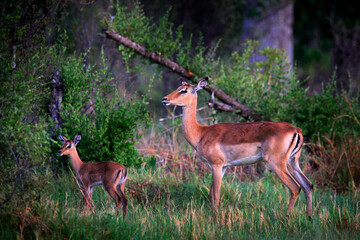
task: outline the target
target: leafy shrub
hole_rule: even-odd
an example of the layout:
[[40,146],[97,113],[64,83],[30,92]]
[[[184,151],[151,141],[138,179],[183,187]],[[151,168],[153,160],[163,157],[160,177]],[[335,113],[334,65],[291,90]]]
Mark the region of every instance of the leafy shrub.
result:
[[[245,45],[243,52],[240,54],[236,52],[232,55],[232,61],[228,64],[221,67],[220,73],[216,80],[215,84],[240,102],[244,102],[251,108],[261,113],[265,119],[270,119],[274,121],[287,121],[303,129],[304,135],[311,140],[315,140],[319,134],[322,135],[329,133],[339,135],[346,135],[351,129],[359,133],[360,129],[358,125],[354,124],[353,118],[360,115],[360,111],[355,111],[352,109],[359,109],[358,95],[349,99],[348,95],[353,95],[345,92],[339,93],[336,86],[335,75],[327,85],[323,87],[322,92],[309,96],[308,89],[301,87],[301,82],[297,80],[294,72],[290,71],[289,67],[283,52],[276,49],[267,49],[259,50],[257,42],[248,41]],[[351,118],[338,118],[341,116],[351,116],[355,116]],[[348,107],[350,100],[354,107]]]
[[1,192],[0,197],[0,207],[12,200],[15,195],[19,204],[24,204],[37,199],[38,193],[43,186],[46,166],[52,162],[50,157],[52,154],[49,130],[48,111],[48,104],[51,96],[50,81],[52,73],[50,66],[52,62],[58,61],[52,54],[49,54],[49,50],[44,48],[33,48],[30,54],[21,55],[16,61],[16,66],[10,64],[13,60],[3,52],[0,62],[1,69],[0,74],[1,81],[0,88],[0,185]]
[[61,115],[63,121],[61,133],[69,138],[73,138],[79,132],[82,136],[82,140],[78,146],[78,150],[81,158],[85,161],[116,161],[124,164],[127,166],[139,165],[141,160],[137,151],[134,147],[137,141],[141,136],[137,133],[138,128],[144,127],[148,126],[149,122],[148,113],[145,107],[147,103],[145,96],[141,101],[132,99],[126,100],[125,96],[120,96],[116,86],[113,82],[113,78],[109,77],[104,58],[101,66],[96,69],[94,66],[90,67],[84,72],[84,66],[81,58],[72,56],[63,65],[61,71],[61,78],[64,85],[63,108]]
[[[211,76],[214,68],[219,64],[219,60],[214,58],[218,43],[214,48],[207,49],[201,40],[196,45],[192,41],[192,37],[187,40],[184,39],[181,25],[174,32],[173,25],[169,20],[170,9],[160,18],[159,23],[151,23],[150,18],[146,17],[140,2],[135,1],[132,7],[123,6],[117,3],[113,4],[116,12],[110,25],[107,20],[103,21],[108,25],[105,27],[111,29],[134,42],[145,47],[148,52],[153,52],[176,62],[182,66],[187,67],[195,76],[200,77],[206,75]],[[122,58],[127,62],[136,57],[132,49],[128,49],[121,45],[119,48]]]
[[[29,176],[33,174],[36,168],[43,166],[54,165],[52,161],[60,145],[57,139],[51,139],[50,130],[54,124],[49,116],[48,104],[51,100],[52,80],[55,69],[59,69],[61,74],[60,78],[64,85],[63,106],[61,114],[63,121],[60,133],[72,139],[77,132],[83,134],[83,139],[78,150],[85,161],[92,160],[102,161],[109,160],[121,162],[127,166],[138,165],[142,160],[134,146],[140,137],[137,132],[138,128],[145,127],[149,124],[148,112],[145,108],[147,102],[146,98],[138,100],[128,99],[124,96],[120,96],[107,71],[104,60],[99,68],[92,67],[85,71],[82,57],[66,56],[66,48],[49,47],[45,48],[39,47],[30,54],[19,59],[16,68],[11,67],[11,58],[3,57],[1,63],[2,68],[1,75],[2,83],[0,87],[0,157],[1,179],[7,179],[8,184],[14,181],[18,185],[26,184]],[[8,196],[12,190],[9,187]]]
[[49,128],[47,106],[51,95],[50,84],[50,79],[51,73],[48,67],[50,62],[55,59],[49,55],[47,50],[40,48],[28,56],[24,56],[19,59],[15,68],[10,65],[11,60],[3,57],[0,62],[2,71],[0,71],[2,82],[0,86],[0,134],[0,154],[1,159],[0,168],[2,172],[13,173],[15,169],[29,169],[35,166],[43,165],[49,158],[50,153]]

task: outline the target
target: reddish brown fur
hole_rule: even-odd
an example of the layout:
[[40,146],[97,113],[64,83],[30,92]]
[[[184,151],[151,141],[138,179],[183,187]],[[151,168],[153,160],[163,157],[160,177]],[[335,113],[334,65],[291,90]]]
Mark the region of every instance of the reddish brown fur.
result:
[[210,190],[210,197],[212,205],[216,212],[219,200],[222,177],[227,167],[237,165],[250,164],[262,160],[269,169],[272,170],[289,189],[291,194],[288,207],[288,213],[291,212],[301,189],[305,191],[307,202],[307,214],[311,219],[311,206],[312,184],[301,171],[299,167],[298,162],[303,142],[303,137],[300,129],[286,122],[265,122],[243,123],[223,123],[207,126],[199,125],[196,119],[197,91],[206,85],[207,80],[202,80],[196,85],[191,85],[184,82],[178,89],[163,98],[163,103],[167,105],[175,105],[184,107],[183,114],[183,130],[185,139],[197,150],[200,159],[208,163],[212,170],[213,178],[212,184]]
[[122,164],[115,162],[110,161],[100,162],[90,162],[86,163],[82,162],[77,152],[76,147],[73,141],[68,140],[64,137],[60,136],[60,139],[65,140],[62,147],[59,151],[59,155],[69,155],[72,167],[76,173],[76,177],[79,183],[82,187],[83,195],[84,193],[85,207],[87,211],[90,207],[94,207],[91,199],[93,187],[97,185],[103,185],[105,189],[109,194],[115,201],[118,210],[120,210],[122,203],[123,207],[124,215],[127,216],[128,202],[126,197],[124,193],[125,183],[127,176],[127,170]]

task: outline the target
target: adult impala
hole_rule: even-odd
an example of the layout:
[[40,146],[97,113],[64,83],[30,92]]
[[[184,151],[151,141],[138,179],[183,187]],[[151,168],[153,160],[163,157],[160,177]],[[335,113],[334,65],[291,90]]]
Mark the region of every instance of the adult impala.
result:
[[82,188],[82,191],[85,199],[85,209],[88,210],[92,205],[92,199],[91,199],[93,187],[99,185],[103,185],[105,189],[114,200],[118,209],[120,210],[122,202],[124,214],[127,217],[128,201],[124,194],[125,182],[127,178],[127,169],[121,164],[113,161],[93,162],[84,163],[80,158],[76,149],[76,146],[81,139],[81,135],[76,135],[73,141],[69,140],[61,135],[59,135],[59,139],[63,142],[63,146],[58,152],[59,156],[65,155],[69,155],[72,168],[76,173],[76,177]]
[[182,122],[185,139],[195,148],[200,158],[211,167],[212,173],[212,182],[210,190],[210,198],[212,206],[216,212],[219,202],[221,183],[222,179],[227,167],[241,165],[246,165],[264,161],[266,167],[275,173],[288,188],[291,194],[287,210],[287,215],[291,212],[293,208],[301,189],[303,189],[306,197],[307,209],[307,215],[311,220],[312,196],[312,184],[300,169],[298,161],[303,143],[303,136],[300,129],[286,122],[262,122],[240,123],[223,123],[207,126],[203,126],[198,123],[196,119],[197,91],[201,89],[207,85],[208,76],[199,81],[197,85],[192,85],[185,82],[173,92],[163,98],[162,101],[164,105],[174,105],[183,107],[183,117]]

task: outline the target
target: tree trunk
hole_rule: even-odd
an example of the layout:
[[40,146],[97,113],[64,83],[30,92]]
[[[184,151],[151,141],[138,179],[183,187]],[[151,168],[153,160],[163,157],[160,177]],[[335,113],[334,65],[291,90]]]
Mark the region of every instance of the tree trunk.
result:
[[50,104],[49,105],[49,111],[52,119],[54,123],[54,128],[50,128],[50,131],[51,137],[55,137],[55,132],[57,128],[58,130],[61,126],[62,121],[60,116],[62,100],[63,96],[62,89],[63,85],[61,81],[60,80],[60,72],[57,68],[52,78],[52,81],[54,85],[52,92],[52,99]]
[[[261,16],[257,17],[246,16],[243,25],[243,32],[242,39],[251,39],[258,40],[260,44],[260,50],[267,47],[281,49],[285,50],[290,64],[293,65],[293,31],[292,27],[293,21],[293,0],[283,0],[277,1],[267,0],[262,3],[266,4],[265,9],[259,10]],[[247,1],[250,8],[259,2],[251,0]]]

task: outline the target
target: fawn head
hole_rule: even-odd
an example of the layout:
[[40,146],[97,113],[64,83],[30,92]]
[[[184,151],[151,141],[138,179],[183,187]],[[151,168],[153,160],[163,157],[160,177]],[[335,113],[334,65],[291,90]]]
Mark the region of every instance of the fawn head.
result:
[[74,137],[74,141],[69,140],[65,137],[61,135],[59,135],[59,138],[63,144],[61,149],[58,152],[58,153],[60,156],[64,155],[68,155],[75,149],[77,144],[78,144],[81,139],[81,135],[78,134]]

